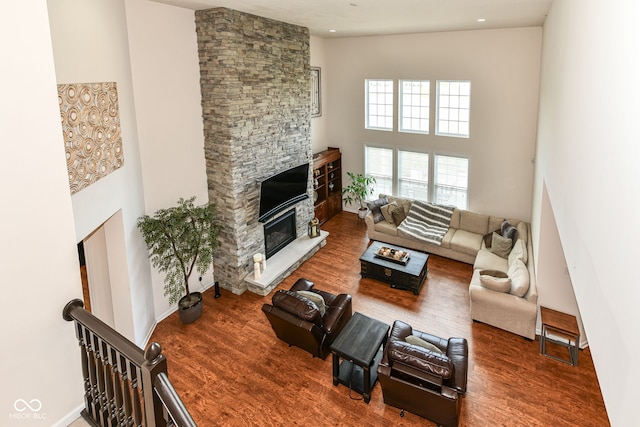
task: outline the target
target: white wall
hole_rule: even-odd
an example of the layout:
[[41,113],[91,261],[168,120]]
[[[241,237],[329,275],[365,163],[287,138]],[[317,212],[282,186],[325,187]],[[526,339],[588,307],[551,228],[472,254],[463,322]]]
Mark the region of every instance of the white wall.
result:
[[[540,223],[536,222],[535,228],[544,231],[539,236],[534,247],[536,255],[534,259],[534,266],[536,266],[536,277],[538,292],[538,305],[576,316],[580,335],[580,347],[585,348],[589,341],[582,320],[581,314],[578,306],[570,276],[551,204],[545,188],[543,195],[540,216]],[[538,316],[537,334],[541,333],[541,320]]]
[[[0,2],[0,38],[2,89],[0,100],[0,135],[0,180],[3,200],[0,215],[0,234],[2,241],[0,248],[0,283],[3,293],[0,340],[0,426],[38,426],[51,425],[73,413],[77,416],[83,393],[78,346],[72,322],[62,320],[62,309],[68,301],[82,296],[71,199],[68,186],[66,165],[46,4],[45,0]],[[20,402],[15,406],[19,399],[30,402],[34,411],[26,408]]]
[[[640,113],[640,57],[636,54],[640,32],[637,19],[640,14],[640,4],[630,0],[607,2],[592,0],[554,1],[544,27],[537,154],[534,199],[534,240],[542,240],[546,230],[538,228],[543,212],[543,186],[546,185],[574,290],[584,325],[610,420],[613,426],[627,426],[637,418],[635,397],[640,371],[637,361],[640,348],[638,337],[640,288],[638,270],[640,227],[640,204],[638,154],[638,117]],[[539,265],[538,270],[553,267]]]
[[328,104],[327,93],[327,88],[330,83],[326,65],[325,40],[315,36],[310,36],[310,65],[313,67],[321,67],[321,97],[322,115],[318,117],[311,117],[311,130],[312,152],[317,153],[324,150],[329,146],[327,132],[328,121],[325,112]]
[[[196,196],[196,204],[206,203],[208,198],[200,88],[200,76],[194,11],[143,0],[125,0],[137,122],[145,202],[145,213],[151,215],[158,209],[176,205],[178,198]],[[173,310],[163,295],[163,276],[154,269],[152,275],[156,320],[160,320]],[[189,281],[191,291],[203,290],[198,281],[198,274],[194,273]],[[203,277],[203,284],[206,288],[213,283],[212,270]]]
[[144,242],[136,227],[136,219],[144,213],[142,181],[129,58],[124,2],[109,0],[49,0],[49,13],[57,80],[58,84],[113,81],[117,83],[120,119],[124,156],[124,166],[72,196],[77,236],[79,240],[87,236],[118,211],[122,212],[122,235],[113,238],[122,242],[127,271],[119,273],[116,284],[112,282],[112,293],[114,304],[119,310],[115,318],[118,331],[142,347],[155,319],[152,290],[150,284],[150,270]]
[[111,282],[109,274],[109,263],[105,232],[104,226],[101,226],[89,236],[83,240],[84,251],[85,255],[87,280],[89,289],[90,312],[112,328],[115,328],[114,309]]
[[[428,151],[432,153],[460,155],[470,158],[469,208],[474,211],[530,221],[538,97],[538,87],[542,29],[528,28],[370,37],[328,39],[324,41],[327,69],[324,74],[329,82],[327,97],[323,113],[329,122],[327,144],[340,147],[343,153],[343,180],[347,182],[346,171],[363,172],[363,147],[365,143]],[[435,111],[435,81],[439,79],[462,79],[471,81],[472,100],[470,126],[471,137],[467,139],[435,136],[431,118],[431,135],[364,130],[364,82],[365,78],[400,79],[428,79],[432,81],[432,111]]]

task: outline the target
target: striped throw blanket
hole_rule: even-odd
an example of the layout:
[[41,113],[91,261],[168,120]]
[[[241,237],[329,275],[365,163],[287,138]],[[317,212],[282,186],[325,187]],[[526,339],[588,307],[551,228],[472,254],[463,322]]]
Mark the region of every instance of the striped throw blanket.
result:
[[406,218],[398,227],[398,234],[405,237],[409,237],[432,244],[440,245],[449,228],[451,217],[455,207],[440,205],[418,201],[413,201]]

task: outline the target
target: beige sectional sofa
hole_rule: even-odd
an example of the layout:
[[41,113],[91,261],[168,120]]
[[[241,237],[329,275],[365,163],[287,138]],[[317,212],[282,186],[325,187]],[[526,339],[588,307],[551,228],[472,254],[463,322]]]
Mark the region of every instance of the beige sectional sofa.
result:
[[[373,213],[369,212],[365,219],[369,239],[418,250],[475,265],[469,289],[471,318],[474,320],[489,324],[530,339],[534,339],[537,313],[537,290],[533,264],[533,251],[529,224],[522,221],[510,219],[509,223],[517,228],[519,242],[513,246],[521,249],[522,254],[511,253],[506,257],[499,256],[486,246],[484,237],[501,228],[504,218],[481,214],[456,208],[453,212],[449,228],[440,246],[417,240],[399,231],[395,223],[383,219],[375,222]],[[507,274],[512,273],[519,277],[519,290],[495,291],[481,282],[480,272],[484,270],[496,270]],[[380,194],[390,202],[402,207],[405,213],[409,211],[412,200]],[[516,259],[520,259],[526,269],[518,272],[515,268]],[[523,283],[524,275],[528,276],[528,286],[522,297]]]

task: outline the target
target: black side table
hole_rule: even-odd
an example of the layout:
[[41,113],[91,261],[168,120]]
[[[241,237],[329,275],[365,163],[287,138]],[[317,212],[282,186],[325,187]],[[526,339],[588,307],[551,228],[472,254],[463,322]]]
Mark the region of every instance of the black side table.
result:
[[[363,399],[366,404],[370,402],[372,388],[377,380],[377,367],[382,357],[382,346],[388,339],[389,325],[356,312],[349,321],[330,347],[332,353],[333,369],[333,383],[336,387],[341,383],[349,387],[353,390],[363,395]],[[342,357],[343,361],[339,362]]]

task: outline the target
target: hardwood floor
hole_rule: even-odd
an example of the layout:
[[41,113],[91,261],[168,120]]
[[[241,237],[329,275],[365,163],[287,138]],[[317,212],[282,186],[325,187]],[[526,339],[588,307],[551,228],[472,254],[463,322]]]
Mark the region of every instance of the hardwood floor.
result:
[[[469,311],[468,286],[473,266],[436,256],[430,256],[428,278],[418,297],[407,291],[392,289],[387,285],[373,280],[360,278],[358,259],[369,243],[365,226],[354,214],[343,212],[322,226],[328,232],[327,245],[277,287],[286,290],[301,276],[313,281],[316,287],[335,293],[350,293],[353,297],[353,309],[390,324],[396,319],[404,320],[415,328],[444,337],[459,336],[468,338],[470,351],[468,389],[462,405],[460,426],[608,426],[609,423],[588,347],[579,353],[579,366],[573,367],[539,355],[539,341],[527,341],[521,337],[484,324],[471,322]],[[290,425],[325,426],[434,425],[428,421],[409,412],[401,419],[399,409],[385,405],[379,383],[374,387],[370,404],[351,399],[348,387],[332,385],[331,355],[323,361],[300,349],[278,340],[261,310],[262,303],[270,302],[272,294],[264,297],[248,292],[238,296],[224,290],[217,300],[212,289],[204,293],[203,317],[192,325],[182,325],[176,312],[161,322],[152,335],[152,340],[160,343],[168,360],[170,379],[199,426],[275,426]]]

